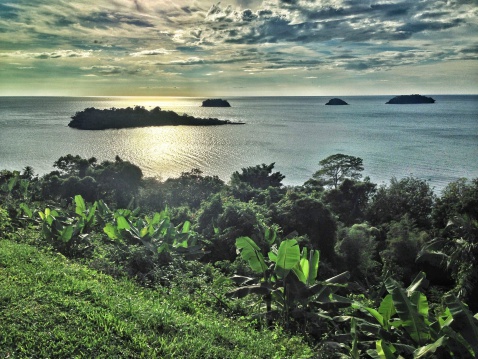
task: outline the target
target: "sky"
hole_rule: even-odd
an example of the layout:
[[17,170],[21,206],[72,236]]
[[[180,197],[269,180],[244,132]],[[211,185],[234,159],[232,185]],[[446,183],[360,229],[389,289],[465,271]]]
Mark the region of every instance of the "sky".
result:
[[398,94],[478,94],[478,0],[235,0],[218,2],[205,0],[102,0],[88,1],[52,0],[0,0],[0,96],[195,96],[306,96]]

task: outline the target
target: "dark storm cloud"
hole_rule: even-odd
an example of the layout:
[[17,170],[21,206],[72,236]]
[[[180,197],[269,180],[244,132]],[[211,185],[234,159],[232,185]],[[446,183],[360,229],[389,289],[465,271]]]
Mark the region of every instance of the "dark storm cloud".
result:
[[[212,28],[222,32],[216,41],[221,37],[228,43],[241,44],[291,42],[305,43],[326,41],[335,38],[341,38],[346,42],[359,42],[393,40],[399,41],[411,38],[415,34],[427,31],[440,31],[458,27],[466,23],[466,17],[456,17],[459,13],[453,13],[452,9],[455,5],[447,7],[445,3],[436,3],[431,1],[419,2],[409,0],[393,3],[376,3],[360,1],[321,1],[279,0],[276,7],[288,11],[280,13],[272,7],[254,12],[250,10],[234,11],[230,6],[224,9],[219,4],[212,6],[205,20],[213,23]],[[230,23],[234,23],[232,29]]]
[[455,19],[449,22],[435,21],[421,21],[411,22],[401,26],[397,28],[398,31],[402,31],[412,33],[416,33],[424,31],[438,31],[448,29],[459,26],[464,23],[464,19]]

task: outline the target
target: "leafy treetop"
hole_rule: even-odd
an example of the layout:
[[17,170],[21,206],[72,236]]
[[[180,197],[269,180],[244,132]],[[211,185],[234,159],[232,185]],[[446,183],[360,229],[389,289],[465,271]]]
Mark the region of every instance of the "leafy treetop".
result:
[[320,181],[325,185],[332,185],[336,190],[339,184],[343,182],[345,178],[358,179],[363,176],[360,172],[364,170],[362,158],[341,154],[334,154],[320,161],[319,165],[323,167],[313,174],[313,178]]

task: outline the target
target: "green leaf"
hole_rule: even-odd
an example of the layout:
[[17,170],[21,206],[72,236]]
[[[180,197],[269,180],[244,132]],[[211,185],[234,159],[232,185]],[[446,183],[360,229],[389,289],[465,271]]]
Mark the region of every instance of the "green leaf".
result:
[[107,223],[105,227],[103,229],[104,233],[106,233],[107,234],[109,238],[114,240],[118,239],[118,232],[116,228],[113,224],[109,223]]
[[358,359],[360,358],[360,354],[358,348],[358,335],[356,325],[356,318],[352,318],[351,321],[351,330],[352,342],[352,346],[350,351],[350,355],[352,359]]
[[119,216],[117,219],[117,229],[120,230],[122,229],[129,230],[131,229],[131,227],[127,220],[122,216]]
[[[305,284],[307,283],[307,276],[303,271],[304,268],[303,267],[300,262],[296,264],[296,265],[292,270],[299,280],[301,282]],[[307,262],[307,266],[308,268],[308,264]]]
[[415,278],[406,291],[409,298],[412,294],[412,293],[420,290],[424,288],[428,287],[429,282],[426,278],[426,274],[424,272],[420,272]]
[[377,352],[380,358],[387,359],[395,359],[396,357],[394,354],[395,350],[396,351],[392,344],[388,344],[383,340],[380,340],[376,341],[376,346]]
[[14,177],[11,178],[8,182],[8,192],[11,192],[15,186],[19,178],[18,175],[18,173],[16,173]]
[[309,259],[309,273],[308,277],[307,282],[308,285],[312,285],[316,280],[318,273],[319,264],[320,252],[317,250],[313,250],[310,252]]
[[170,247],[168,243],[163,242],[157,249],[157,253],[160,254],[163,252],[167,252],[166,253],[170,251]]
[[363,310],[361,311],[366,311],[372,315],[383,328],[384,326],[384,319],[382,315],[376,310],[372,308],[366,306],[359,302],[354,302],[352,305],[353,308]]
[[28,217],[31,218],[33,217],[33,213],[31,209],[24,203],[21,203],[19,206]]
[[419,292],[413,292],[410,299],[417,309],[418,314],[420,314],[424,319],[427,324],[429,324],[428,321],[428,317],[429,309],[428,302],[426,297],[423,293]]
[[414,359],[418,359],[426,356],[435,352],[438,348],[442,346],[446,336],[442,336],[436,341],[423,347],[417,349],[414,353]]
[[238,250],[240,250],[241,257],[246,261],[247,261],[252,270],[257,273],[264,273],[267,269],[263,256],[260,252],[260,248],[256,245],[254,241],[248,237],[240,237],[236,239],[236,246]]
[[381,301],[378,311],[382,317],[383,319],[383,327],[388,330],[390,326],[389,322],[393,315],[397,314],[396,313],[395,306],[394,308],[392,296],[393,295],[389,294]]
[[75,213],[81,216],[85,216],[86,209],[86,205],[82,196],[80,195],[76,195],[74,198],[74,200],[76,204],[76,208]]
[[450,311],[453,318],[453,322],[451,323],[451,327],[457,332],[461,334],[465,340],[469,343],[475,355],[478,355],[478,321],[472,314],[466,305],[459,300],[453,295],[450,294],[445,297],[445,301]]
[[299,263],[300,259],[300,249],[298,244],[296,240],[292,239],[288,240],[284,240],[280,245],[277,256],[277,261],[276,266],[286,270],[289,270],[293,268]]
[[185,221],[182,228],[182,233],[189,233],[190,229],[190,225],[191,225],[189,221]]
[[95,201],[95,202],[92,207],[90,207],[87,218],[87,222],[89,223],[94,222],[95,215],[97,208],[98,204],[99,203]]
[[402,324],[405,329],[413,340],[420,345],[424,344],[430,337],[429,328],[426,323],[424,318],[420,315],[416,306],[410,300],[407,296],[405,290],[400,287],[393,279],[389,278],[385,283],[387,289],[392,296],[394,306],[399,317],[403,323]]
[[74,229],[73,226],[69,225],[71,226],[67,226],[59,233],[61,234],[60,239],[64,242],[68,242],[71,240],[73,233]]
[[277,234],[275,230],[273,228],[267,227],[269,228],[266,228],[264,236],[265,237],[265,241],[270,245],[271,245],[275,242]]
[[268,257],[272,262],[276,263],[277,261],[277,254],[271,251],[269,252],[268,253]]
[[145,237],[149,232],[150,234],[149,228],[152,228],[150,227],[145,227],[141,229],[139,235],[140,233],[140,238],[141,238]]

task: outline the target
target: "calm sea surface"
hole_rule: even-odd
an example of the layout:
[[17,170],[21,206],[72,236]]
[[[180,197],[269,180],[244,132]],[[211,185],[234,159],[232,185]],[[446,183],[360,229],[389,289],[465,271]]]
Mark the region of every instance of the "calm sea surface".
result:
[[[140,166],[146,175],[165,179],[198,167],[206,174],[217,175],[227,181],[233,172],[247,166],[276,162],[275,168],[286,176],[284,183],[290,185],[303,184],[318,168],[318,161],[332,154],[342,153],[364,158],[365,173],[375,183],[388,183],[392,176],[399,178],[411,175],[428,180],[437,192],[448,183],[461,177],[478,178],[478,96],[432,96],[438,101],[434,104],[410,105],[385,105],[390,96],[342,97],[350,106],[324,106],[331,97],[248,97],[228,98],[232,108],[201,108],[202,98],[84,97],[0,97],[0,169],[19,170],[30,164],[36,173],[43,174],[53,170],[52,163],[61,156],[68,154],[112,160],[117,155]],[[67,127],[71,115],[88,107],[105,108],[135,106],[144,106],[149,109],[155,106],[200,117],[213,117],[247,123],[241,126],[193,127],[158,127],[97,131],[81,131]]]

